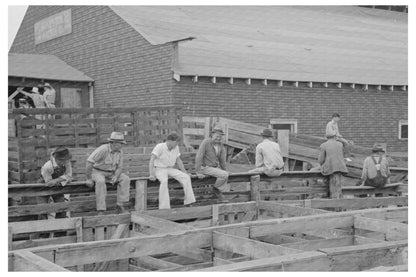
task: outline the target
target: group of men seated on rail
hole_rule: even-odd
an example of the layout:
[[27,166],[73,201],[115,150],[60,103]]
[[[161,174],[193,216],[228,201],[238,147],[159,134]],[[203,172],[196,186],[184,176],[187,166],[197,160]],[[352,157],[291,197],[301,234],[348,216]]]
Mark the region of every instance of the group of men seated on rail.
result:
[[[117,186],[117,210],[122,213],[129,210],[129,197],[130,179],[123,171],[123,156],[122,147],[126,142],[122,133],[113,132],[108,139],[108,143],[102,145],[95,149],[87,159],[86,172],[86,186],[95,187],[96,199],[96,208],[99,214],[103,214],[106,210],[107,183]],[[181,159],[178,145],[181,139],[177,133],[172,133],[167,136],[166,142],[157,144],[152,151],[149,166],[149,180],[153,181],[157,179],[160,183],[159,192],[159,209],[170,209],[170,201],[168,185],[168,177],[174,178],[182,185],[184,192],[184,206],[192,206],[196,201],[191,182],[191,175],[185,168]],[[202,141],[195,158],[195,169],[197,178],[212,176],[216,178],[213,188],[219,203],[226,203],[231,199],[226,197],[231,188],[228,179],[229,173],[226,168],[227,152],[223,142],[224,131],[219,127],[214,127],[210,137]],[[326,135],[327,141],[321,145],[318,160],[320,165],[318,169],[324,175],[348,172],[345,161],[350,161],[349,156],[348,143],[339,133],[337,123],[340,115],[334,114],[326,129]],[[282,174],[284,167],[284,163],[279,144],[275,141],[272,130],[264,129],[261,134],[263,141],[256,146],[255,157],[255,168],[247,172],[254,174],[265,174],[269,176],[278,176]],[[64,147],[58,147],[52,154],[50,159],[42,168],[41,172],[43,180],[48,186],[60,185],[64,186],[71,181],[72,172],[70,163],[71,155],[68,149]],[[365,159],[360,184],[378,187],[386,184],[390,175],[388,162],[385,156],[385,151],[381,145],[375,144],[373,148],[373,154]],[[64,201],[63,195],[54,195],[54,202],[60,202]],[[66,217],[63,213],[55,217]]]

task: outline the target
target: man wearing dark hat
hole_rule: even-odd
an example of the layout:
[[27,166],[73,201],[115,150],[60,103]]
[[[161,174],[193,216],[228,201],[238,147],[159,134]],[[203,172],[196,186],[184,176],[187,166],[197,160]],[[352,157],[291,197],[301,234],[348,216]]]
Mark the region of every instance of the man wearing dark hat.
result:
[[[69,183],[72,179],[72,169],[70,161],[71,157],[72,157],[69,151],[66,147],[59,147],[54,150],[49,161],[46,162],[41,169],[41,173],[42,179],[46,184],[48,186],[64,186]],[[51,196],[55,203],[66,201],[63,194],[56,194]],[[37,200],[38,204],[44,203],[48,203],[49,196],[39,196]],[[57,212],[55,218],[66,218],[66,213],[64,212]],[[40,219],[47,219],[46,213],[45,215],[40,215]]]
[[363,168],[362,175],[360,183],[363,185],[375,187],[382,187],[389,182],[389,178],[391,174],[389,168],[389,164],[387,159],[385,155],[385,150],[382,144],[375,143],[372,149],[373,154],[365,159],[363,163]]
[[341,177],[342,174],[349,173],[345,163],[343,155],[343,147],[342,143],[336,140],[336,135],[332,133],[326,133],[327,141],[320,145],[320,153],[318,158],[318,162],[321,166],[321,170],[322,174],[329,177],[329,194],[330,198],[342,198]]
[[202,141],[195,158],[195,165],[196,173],[199,178],[203,178],[205,175],[212,176],[217,178],[214,187],[214,191],[217,196],[220,202],[228,202],[224,197],[223,192],[230,192],[230,186],[231,185],[227,184],[229,174],[226,170],[226,150],[222,142],[222,137],[224,134],[223,129],[217,126],[213,128],[211,138],[208,138]]
[[93,151],[93,153],[87,158],[86,175],[87,180],[86,185],[93,188],[95,182],[96,202],[96,208],[99,214],[103,214],[106,209],[106,198],[107,192],[106,181],[111,183],[113,185],[117,185],[117,210],[120,212],[124,212],[128,211],[129,205],[129,199],[130,179],[126,174],[122,173],[123,161],[123,157],[122,148],[123,144],[126,144],[123,133],[118,132],[112,132],[110,138],[108,139],[109,143],[102,145]]
[[272,140],[273,136],[271,129],[264,129],[261,135],[263,138],[263,142],[259,143],[256,148],[256,157],[255,164],[256,168],[248,172],[251,173],[264,173],[271,177],[276,176],[280,176],[282,173],[284,164],[280,149],[280,147],[278,143]]

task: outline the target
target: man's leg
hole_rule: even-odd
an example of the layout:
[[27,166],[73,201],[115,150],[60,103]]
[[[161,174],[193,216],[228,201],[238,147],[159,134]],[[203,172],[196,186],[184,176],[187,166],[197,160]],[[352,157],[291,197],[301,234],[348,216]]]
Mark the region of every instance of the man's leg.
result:
[[168,168],[168,176],[170,176],[178,181],[182,186],[184,190],[184,205],[187,205],[196,202],[194,194],[191,183],[191,179],[189,175],[179,170],[174,168],[170,168],[169,170]]
[[159,209],[170,209],[170,200],[168,186],[168,174],[167,169],[161,168],[156,168],[155,171],[155,175],[157,179],[158,179],[160,183],[159,194]]
[[124,209],[128,209],[129,200],[130,195],[129,190],[130,192],[130,177],[123,173],[119,176],[117,187],[117,205],[120,206],[121,210],[124,211]]
[[95,184],[96,202],[96,207],[97,211],[105,211],[106,209],[106,200],[107,190],[105,181],[105,177],[104,173],[96,170],[93,170],[92,175],[92,180],[93,180]]
[[229,174],[228,172],[218,168],[208,167],[206,167],[202,169],[202,173],[206,175],[212,176],[217,178],[216,183],[215,181],[214,187],[218,189],[221,192],[229,192],[230,190],[230,186],[231,185],[227,184]]
[[344,158],[349,159],[351,156],[351,146],[349,142],[343,138],[337,138],[337,140],[341,142],[343,145],[344,154]]

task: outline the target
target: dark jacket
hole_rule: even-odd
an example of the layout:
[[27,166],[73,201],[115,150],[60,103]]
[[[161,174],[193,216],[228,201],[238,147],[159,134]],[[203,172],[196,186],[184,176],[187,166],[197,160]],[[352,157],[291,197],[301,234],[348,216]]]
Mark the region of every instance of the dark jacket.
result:
[[195,168],[197,172],[201,170],[201,166],[208,167],[219,167],[224,170],[226,170],[226,149],[221,142],[220,147],[219,155],[217,157],[214,147],[213,143],[211,139],[204,139],[201,144],[196,155],[195,162]]
[[343,152],[343,144],[335,139],[330,139],[326,142],[320,145],[320,153],[318,159],[318,161],[321,166],[323,175],[330,175],[336,172],[348,173],[348,170],[344,161]]

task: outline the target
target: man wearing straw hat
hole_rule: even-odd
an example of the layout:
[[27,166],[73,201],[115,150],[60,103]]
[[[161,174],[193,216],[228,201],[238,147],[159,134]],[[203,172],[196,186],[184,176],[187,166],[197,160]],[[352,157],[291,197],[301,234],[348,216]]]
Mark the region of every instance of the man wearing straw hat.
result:
[[43,94],[47,108],[55,108],[55,104],[56,92],[54,88],[48,83],[45,83],[41,86],[44,88],[44,92]]
[[[60,146],[54,150],[49,161],[48,161],[42,166],[41,171],[42,180],[41,181],[45,182],[47,186],[64,186],[69,183],[72,179],[72,169],[70,161],[72,156],[67,148]],[[61,202],[65,202],[64,194],[56,194],[51,196],[55,203]],[[37,204],[48,203],[49,196],[39,196],[37,199]],[[55,214],[55,218],[66,218],[66,212],[59,212]],[[40,219],[47,219],[46,214],[44,215],[40,215]]]
[[86,185],[89,187],[93,187],[95,182],[96,204],[96,208],[99,214],[104,214],[107,208],[106,205],[106,198],[107,192],[106,181],[117,186],[117,212],[124,212],[128,211],[129,205],[129,199],[130,179],[126,174],[122,173],[123,161],[123,155],[122,148],[123,144],[126,144],[123,133],[117,132],[112,132],[107,144],[102,145],[93,151],[87,160],[86,171]]
[[321,171],[323,175],[328,176],[329,180],[329,194],[330,198],[342,198],[341,178],[342,174],[349,173],[345,163],[343,155],[343,144],[336,139],[336,135],[333,133],[326,133],[327,141],[320,145],[320,153],[318,158],[318,162],[321,166]]
[[284,164],[280,149],[280,147],[278,143],[272,140],[273,136],[271,129],[264,129],[261,134],[263,141],[257,145],[256,149],[256,153],[255,164],[256,168],[248,172],[251,173],[264,173],[271,177],[276,176],[280,176],[282,173]]
[[387,159],[385,155],[385,150],[382,144],[375,143],[372,149],[373,154],[365,159],[363,163],[363,168],[362,175],[360,183],[363,185],[375,187],[382,187],[386,185],[389,181],[390,174],[389,164]]
[[205,175],[212,176],[217,178],[214,187],[214,194],[216,194],[219,202],[228,202],[228,200],[224,198],[224,192],[230,192],[230,186],[231,185],[227,184],[229,174],[226,170],[226,159],[227,153],[225,148],[222,142],[222,137],[224,133],[221,127],[217,126],[213,128],[211,138],[204,139],[200,145],[196,155],[195,162],[195,167],[198,178],[203,178]]

